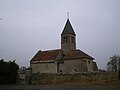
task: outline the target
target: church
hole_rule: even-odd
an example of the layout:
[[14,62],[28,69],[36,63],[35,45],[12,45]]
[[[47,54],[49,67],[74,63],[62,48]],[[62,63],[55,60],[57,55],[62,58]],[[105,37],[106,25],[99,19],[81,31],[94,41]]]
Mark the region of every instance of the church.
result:
[[59,49],[45,51],[39,50],[33,58],[31,59],[30,64],[31,69],[31,73],[68,73],[91,72],[96,71],[98,70],[96,62],[94,62],[94,58],[86,53],[80,50],[81,49],[76,49],[76,34],[70,22],[69,18],[68,17],[65,25],[61,34],[61,48]]

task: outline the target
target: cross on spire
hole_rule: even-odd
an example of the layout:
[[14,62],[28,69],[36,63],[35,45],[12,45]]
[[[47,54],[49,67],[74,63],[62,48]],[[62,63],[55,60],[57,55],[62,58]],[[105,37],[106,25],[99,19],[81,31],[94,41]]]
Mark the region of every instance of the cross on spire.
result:
[[69,12],[67,12],[67,19],[69,19]]

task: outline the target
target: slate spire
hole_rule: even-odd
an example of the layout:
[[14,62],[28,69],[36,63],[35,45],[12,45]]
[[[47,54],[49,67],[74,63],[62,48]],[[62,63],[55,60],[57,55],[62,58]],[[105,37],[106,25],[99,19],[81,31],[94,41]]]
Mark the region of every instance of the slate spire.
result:
[[69,18],[67,18],[67,22],[66,22],[65,26],[61,35],[71,34],[76,36],[76,35],[70,22]]

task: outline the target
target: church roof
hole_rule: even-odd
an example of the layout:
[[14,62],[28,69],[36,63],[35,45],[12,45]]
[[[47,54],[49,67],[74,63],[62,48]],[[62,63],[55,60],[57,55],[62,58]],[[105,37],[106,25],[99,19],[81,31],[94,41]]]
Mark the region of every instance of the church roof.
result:
[[63,30],[62,34],[61,35],[67,34],[71,34],[76,35],[70,22],[68,18],[67,21]]
[[[62,49],[58,49],[56,50],[42,51],[38,51],[36,55],[32,58],[30,62],[34,61],[33,62],[35,61],[40,62],[51,62],[52,61],[53,62],[57,57],[59,53],[59,51]],[[78,59],[80,59],[84,58],[93,60],[95,58],[92,57],[80,50],[75,50],[77,51],[66,52],[64,55],[64,60]]]
[[84,58],[93,60],[94,58],[90,56],[84,52],[80,50],[74,50],[76,51],[66,52],[64,59],[66,60],[69,59],[80,59]]
[[34,57],[33,57],[31,61],[44,61],[47,60],[45,61],[50,60],[55,60],[56,56],[57,57],[59,50],[55,50],[43,51],[39,50],[41,51],[38,51]]

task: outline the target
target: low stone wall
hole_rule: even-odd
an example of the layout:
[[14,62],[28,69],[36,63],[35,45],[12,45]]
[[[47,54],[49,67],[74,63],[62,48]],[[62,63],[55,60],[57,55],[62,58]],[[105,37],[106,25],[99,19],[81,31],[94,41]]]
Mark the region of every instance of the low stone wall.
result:
[[96,84],[100,84],[106,82],[106,81],[115,80],[117,79],[117,74],[115,73],[103,72],[105,73],[82,73],[66,74],[42,74],[44,73],[40,74],[32,74],[31,77],[31,84],[37,84],[41,85],[39,84],[45,85],[43,84],[47,85],[45,84],[50,85],[81,85]]

